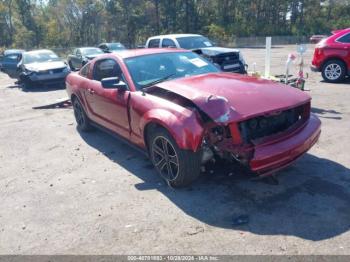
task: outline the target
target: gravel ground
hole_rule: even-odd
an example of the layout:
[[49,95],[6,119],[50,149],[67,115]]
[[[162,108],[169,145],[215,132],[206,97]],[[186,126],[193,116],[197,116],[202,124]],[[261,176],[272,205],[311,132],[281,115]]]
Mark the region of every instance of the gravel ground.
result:
[[[321,118],[323,124],[321,138],[312,150],[290,167],[278,173],[279,185],[250,181],[245,174],[235,167],[215,168],[213,173],[207,172],[192,187],[176,191],[166,186],[156,174],[147,158],[128,146],[100,131],[82,135],[77,131],[71,108],[34,110],[33,106],[40,106],[66,96],[65,90],[41,88],[25,92],[20,89],[4,73],[0,75],[0,254],[290,254],[350,254],[350,157],[346,149],[350,147],[350,80],[342,84],[328,84],[323,82],[319,73],[311,73],[306,85],[313,99],[313,112]],[[283,73],[285,61],[289,52],[294,51],[295,46],[285,46],[272,49],[272,73]],[[264,63],[264,49],[241,49],[250,67],[256,61],[258,70],[262,70]],[[232,220],[239,215],[248,215],[249,223],[239,226],[233,226]],[[312,55],[312,45],[306,55],[306,61],[308,65]]]

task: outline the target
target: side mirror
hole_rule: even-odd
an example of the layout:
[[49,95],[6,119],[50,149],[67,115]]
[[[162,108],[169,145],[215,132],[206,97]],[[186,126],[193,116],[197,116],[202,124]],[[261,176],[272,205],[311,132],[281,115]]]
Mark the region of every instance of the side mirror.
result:
[[112,77],[108,78],[103,78],[101,81],[102,87],[108,89],[114,89],[123,90],[127,90],[127,85],[117,77]]

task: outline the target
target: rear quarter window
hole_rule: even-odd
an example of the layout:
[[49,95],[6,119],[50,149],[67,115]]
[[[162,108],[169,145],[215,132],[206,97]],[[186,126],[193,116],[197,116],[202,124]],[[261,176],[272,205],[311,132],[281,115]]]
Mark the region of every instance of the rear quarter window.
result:
[[339,38],[338,39],[337,41],[341,43],[350,43],[350,33],[347,34]]
[[18,60],[19,56],[16,54],[13,54],[5,56],[4,60],[9,62],[14,61],[14,62]]

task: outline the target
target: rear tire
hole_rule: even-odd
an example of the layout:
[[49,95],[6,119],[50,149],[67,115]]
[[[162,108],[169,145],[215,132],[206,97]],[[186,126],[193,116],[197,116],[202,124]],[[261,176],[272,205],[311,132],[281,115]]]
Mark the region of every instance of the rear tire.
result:
[[177,187],[183,187],[188,185],[198,178],[200,174],[201,156],[200,152],[194,152],[187,150],[180,149],[171,135],[163,128],[157,128],[151,132],[148,136],[149,153],[153,164],[160,175],[170,186]]
[[345,78],[347,72],[345,64],[340,60],[330,60],[325,63],[322,68],[322,75],[323,79],[327,82],[333,83],[337,83],[343,81]]
[[92,130],[93,130],[93,128],[88,117],[87,116],[80,102],[77,98],[74,98],[72,102],[74,113],[78,129],[82,131],[83,132],[88,132]]

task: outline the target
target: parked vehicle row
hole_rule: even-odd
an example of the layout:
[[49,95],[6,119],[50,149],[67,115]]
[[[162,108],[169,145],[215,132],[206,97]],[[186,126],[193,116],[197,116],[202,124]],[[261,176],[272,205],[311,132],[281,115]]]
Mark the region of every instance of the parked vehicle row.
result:
[[238,50],[215,47],[208,39],[198,35],[169,35],[155,37],[148,40],[144,49],[113,51],[109,49],[104,51],[94,47],[77,48],[66,60],[71,68],[81,70],[71,73],[69,67],[50,50],[23,52],[19,64],[21,81],[26,88],[38,82],[65,82],[68,95],[72,103],[77,126],[82,131],[89,131],[95,127],[111,132],[144,151],[148,154],[156,170],[169,185],[176,187],[186,186],[193,182],[200,174],[200,167],[208,162],[219,158],[228,161],[237,161],[259,176],[267,176],[287,166],[309,150],[317,141],[320,135],[321,122],[311,111],[311,99],[309,95],[297,89],[282,84],[245,75],[232,74],[231,71],[245,72],[244,60]]
[[[58,57],[52,50],[50,55],[43,55],[50,50],[38,50],[33,53],[29,53],[22,50],[7,50],[0,64],[0,70],[8,74],[12,78],[17,78],[24,88],[29,88],[37,84],[54,84],[62,82],[62,78],[69,70],[63,68],[62,64],[52,63],[57,61]],[[186,34],[174,35],[157,36],[147,40],[145,48],[179,48],[190,49],[213,63],[222,70],[229,72],[246,73],[246,65],[242,55],[239,50],[219,47],[214,47],[213,43],[208,39],[200,35]],[[105,53],[121,52],[127,48],[120,43],[116,42],[114,43],[102,43],[96,47],[82,47],[74,49],[73,53],[67,56],[67,63],[70,70],[75,71],[81,69],[83,66],[96,57]],[[28,62],[23,60],[23,54],[34,59],[36,54],[36,60],[28,66]]]

